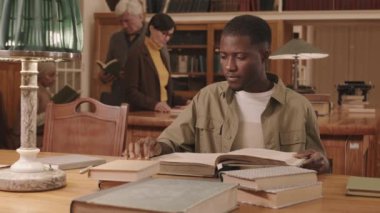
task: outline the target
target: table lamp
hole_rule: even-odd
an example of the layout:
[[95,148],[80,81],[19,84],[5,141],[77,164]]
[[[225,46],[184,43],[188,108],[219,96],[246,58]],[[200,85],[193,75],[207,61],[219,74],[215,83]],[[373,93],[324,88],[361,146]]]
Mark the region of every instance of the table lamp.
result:
[[317,48],[306,42],[298,37],[298,34],[295,34],[293,39],[288,42],[283,46],[274,52],[269,58],[274,60],[279,59],[289,59],[293,60],[292,67],[292,87],[295,91],[299,89],[298,79],[299,71],[299,60],[308,59],[315,59],[324,58],[328,56],[328,54],[323,52]]
[[20,139],[21,146],[17,150],[20,157],[9,169],[0,169],[0,190],[7,191],[42,191],[60,188],[66,185],[66,176],[64,172],[60,170],[52,169],[43,165],[36,159],[40,150],[36,147],[37,117],[37,88],[38,90],[37,77],[38,73],[37,66],[39,62],[50,61],[66,61],[80,58],[82,47],[83,32],[78,0],[0,0],[0,60],[21,62],[21,115],[21,132]]

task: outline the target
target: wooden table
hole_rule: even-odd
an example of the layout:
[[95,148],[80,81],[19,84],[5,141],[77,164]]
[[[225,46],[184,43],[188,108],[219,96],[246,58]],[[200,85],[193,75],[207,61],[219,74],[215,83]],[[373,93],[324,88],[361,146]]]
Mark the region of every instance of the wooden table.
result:
[[[0,212],[13,212],[22,213],[26,212],[41,213],[47,212],[64,213],[68,213],[69,211],[71,200],[82,195],[93,193],[98,190],[97,181],[90,179],[84,174],[79,174],[78,170],[66,170],[67,178],[67,186],[63,188],[51,191],[22,193],[18,192],[4,192],[0,191],[1,207]],[[275,210],[261,207],[244,205],[239,208],[236,212],[312,212],[372,212],[380,212],[380,198],[350,197],[344,195],[347,180],[347,176],[329,175],[325,175],[318,177],[323,183],[323,198],[278,210]],[[16,152],[11,150],[0,150],[0,164],[9,164],[17,160],[18,156]],[[53,153],[40,153],[41,156],[57,155]]]
[[[361,114],[349,114],[342,111],[336,110],[328,116],[323,116],[318,118],[318,122],[322,141],[327,151],[327,156],[330,160],[332,165],[332,173],[337,174],[367,176],[380,176],[380,170],[376,175],[376,168],[380,169],[380,165],[376,165],[376,162],[380,162],[380,156],[377,156],[378,150],[380,146],[377,146],[380,129],[380,122],[379,115],[370,116]],[[155,138],[177,117],[178,113],[137,112],[133,112],[128,115],[128,123],[127,142],[134,141],[149,136]]]

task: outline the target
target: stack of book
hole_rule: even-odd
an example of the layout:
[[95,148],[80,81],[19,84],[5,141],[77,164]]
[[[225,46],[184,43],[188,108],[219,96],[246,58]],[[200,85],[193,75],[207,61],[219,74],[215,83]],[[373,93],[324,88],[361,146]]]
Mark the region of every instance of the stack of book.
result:
[[139,160],[116,160],[94,167],[90,168],[88,172],[88,177],[99,181],[99,189],[104,189],[119,185],[130,182],[134,182],[140,180],[151,177],[159,172],[159,163],[155,161]]
[[343,95],[342,98],[341,108],[348,111],[348,112],[355,113],[374,113],[375,111],[375,109],[369,107],[369,103],[368,101],[364,101],[364,96],[362,95]]
[[230,183],[239,183],[239,188],[237,198],[238,202],[272,208],[281,208],[303,202],[314,200],[322,197],[322,183],[317,181],[317,176],[315,171],[292,166],[277,166],[273,167],[255,168],[251,169],[228,171],[222,173],[221,176],[223,182]]

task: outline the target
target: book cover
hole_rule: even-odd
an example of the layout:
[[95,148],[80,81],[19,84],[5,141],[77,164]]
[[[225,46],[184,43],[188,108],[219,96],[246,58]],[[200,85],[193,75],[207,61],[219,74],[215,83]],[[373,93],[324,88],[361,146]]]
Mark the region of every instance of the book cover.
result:
[[222,169],[225,165],[280,165],[287,165],[300,166],[304,160],[296,158],[292,155],[296,153],[256,148],[246,148],[226,153],[173,153],[153,158],[156,160],[160,161],[160,173],[163,174],[186,175],[191,176],[216,176],[218,170]]
[[50,165],[52,168],[65,170],[66,169],[75,169],[82,168],[90,166],[96,166],[101,164],[106,163],[106,160],[102,158],[93,156],[86,155],[72,154],[64,154],[66,155],[54,156],[37,158],[37,161],[41,162],[44,164]]
[[115,213],[126,212],[205,212],[211,213],[224,212],[228,212],[237,207],[237,202],[236,198],[237,188],[237,184],[228,184],[214,181],[210,181],[175,179],[146,179],[146,180],[125,184],[74,199],[71,203],[71,213],[84,212],[90,212],[94,213],[105,212],[111,212]]
[[51,99],[55,104],[59,104],[68,103],[73,101],[79,97],[80,95],[80,94],[68,85],[65,85],[62,89],[57,92]]
[[318,182],[310,185],[304,185],[292,187],[274,189],[262,191],[255,191],[243,190],[239,189],[237,195],[237,199],[239,203],[246,203],[251,205],[255,205],[277,209],[293,205],[304,202],[313,200],[318,199],[322,197],[322,182]]
[[348,195],[361,196],[376,197],[380,197],[380,178],[360,177],[352,176],[347,180],[346,193]]
[[223,182],[230,183],[238,183],[240,188],[243,188],[257,191],[262,190],[266,190],[276,188],[281,188],[302,185],[317,183],[317,178],[316,171],[297,167],[293,166],[276,166],[270,167],[248,169],[228,171],[222,172],[221,174]]
[[119,76],[120,70],[121,70],[121,66],[118,60],[116,59],[114,59],[109,61],[106,63],[101,62],[103,61],[97,60],[96,62],[103,71],[107,73],[111,74],[115,76]]
[[154,161],[142,160],[116,160],[94,167],[90,168],[88,173],[88,177],[93,179],[102,180],[119,181],[130,182],[140,180],[151,176],[159,172],[159,162]]

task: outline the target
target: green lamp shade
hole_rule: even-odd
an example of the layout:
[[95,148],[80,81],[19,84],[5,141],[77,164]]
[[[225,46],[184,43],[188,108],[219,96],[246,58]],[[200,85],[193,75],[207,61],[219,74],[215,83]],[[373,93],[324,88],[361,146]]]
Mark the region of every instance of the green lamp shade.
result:
[[81,52],[83,44],[83,32],[78,0],[0,0],[0,50],[42,51],[67,52]]

